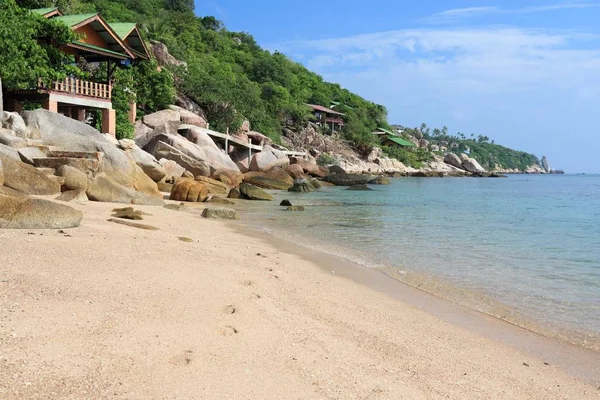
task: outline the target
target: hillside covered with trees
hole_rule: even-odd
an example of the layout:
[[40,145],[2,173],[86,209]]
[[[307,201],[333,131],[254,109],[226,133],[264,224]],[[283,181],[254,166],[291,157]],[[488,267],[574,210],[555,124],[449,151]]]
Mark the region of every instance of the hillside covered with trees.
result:
[[[360,154],[366,155],[373,146],[379,145],[378,138],[370,133],[378,127],[393,129],[388,125],[386,108],[369,101],[343,88],[338,84],[326,82],[323,78],[278,52],[272,53],[261,48],[249,33],[228,31],[222,22],[211,16],[200,17],[194,14],[194,0],[31,0],[0,0],[3,17],[8,20],[19,19],[22,23],[17,36],[2,34],[1,50],[15,53],[16,41],[27,43],[30,48],[22,58],[35,54],[44,55],[36,58],[41,68],[25,70],[16,68],[4,85],[25,86],[27,80],[40,76],[47,79],[56,79],[66,74],[101,78],[105,70],[81,65],[71,68],[62,56],[51,51],[50,46],[35,48],[35,38],[55,36],[54,44],[65,43],[73,38],[66,28],[57,27],[55,23],[17,10],[15,4],[25,9],[57,6],[66,14],[98,12],[109,22],[136,22],[141,28],[146,40],[163,42],[175,58],[184,61],[185,65],[158,69],[155,61],[145,62],[119,69],[116,75],[117,84],[113,90],[113,105],[117,112],[117,133],[119,137],[130,137],[134,129],[127,119],[126,111],[133,92],[137,95],[138,115],[158,111],[173,102],[177,92],[183,93],[201,106],[212,128],[222,131],[236,131],[245,119],[251,121],[252,129],[268,135],[277,143],[285,127],[299,131],[312,119],[307,103],[330,106],[334,101],[345,115],[345,123],[338,135]],[[405,130],[404,136],[414,135],[428,140],[431,144],[447,142],[449,151],[458,152],[467,149],[486,167],[523,168],[537,162],[535,156],[505,148],[487,140],[448,135],[447,130],[432,130],[422,127]],[[433,158],[429,149],[409,150],[393,148],[383,151],[408,165],[419,166]],[[8,67],[0,66],[0,73],[5,73]],[[11,65],[19,65],[19,59],[13,59]],[[456,147],[449,147],[450,143],[457,143]]]

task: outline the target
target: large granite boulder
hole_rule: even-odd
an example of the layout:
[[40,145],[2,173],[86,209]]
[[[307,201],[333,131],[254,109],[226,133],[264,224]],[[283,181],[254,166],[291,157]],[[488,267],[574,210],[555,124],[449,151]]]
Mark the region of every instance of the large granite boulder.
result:
[[0,194],[0,229],[61,229],[78,227],[83,217],[83,213],[70,207],[45,200],[25,197],[16,197]]
[[306,175],[303,168],[298,164],[291,164],[286,168],[286,172],[294,179],[299,179],[306,178]]
[[17,136],[23,139],[32,138],[37,136],[31,136],[31,131],[27,126],[24,120],[18,113],[14,112],[3,112],[2,119],[2,123],[3,127],[13,132]]
[[[233,170],[235,171],[240,169],[237,166],[227,154],[217,146],[208,133],[207,129],[191,125],[181,125],[178,130],[179,134],[188,140],[194,147],[186,146],[186,149],[195,153],[187,155],[204,161],[214,169],[220,169],[220,168]],[[179,148],[173,144],[169,143],[183,152],[187,152]]]
[[294,182],[293,186],[288,189],[289,192],[295,192],[300,193],[311,192],[315,191],[315,187],[306,179],[296,179]]
[[46,154],[38,147],[25,147],[17,149],[17,151],[21,160],[27,164],[34,165],[34,160],[37,158],[45,158]]
[[286,190],[293,186],[294,182],[293,178],[285,171],[279,168],[269,170],[269,172],[249,172],[243,175],[243,181],[245,182],[261,188],[267,189]]
[[457,168],[462,169],[463,169],[463,161],[456,154],[452,153],[447,153],[449,154],[446,154],[443,161],[445,163]]
[[485,173],[486,171],[475,159],[471,158],[467,158],[467,159],[463,161],[462,165],[464,169],[472,173],[478,174],[481,173]]
[[226,195],[229,193],[230,187],[224,183],[220,181],[210,178],[202,176],[197,176],[195,180],[204,184],[208,189],[210,194],[217,194]]
[[107,175],[103,173],[96,176],[94,180],[90,181],[86,193],[89,199],[93,201],[145,205],[164,205],[162,198],[151,196],[120,184]]
[[208,128],[208,122],[204,117],[184,109],[180,108],[179,112],[181,117],[181,123],[184,124],[197,126],[203,128]]
[[170,181],[178,178],[182,176],[186,169],[180,165],[176,162],[165,158],[161,158],[158,162],[162,165],[165,172],[165,178],[163,179]]
[[0,159],[3,158],[9,158],[16,161],[21,161],[18,151],[8,146],[1,144],[0,145]]
[[66,202],[71,202],[82,205],[87,204],[89,201],[85,191],[86,190],[79,189],[73,190],[66,191],[56,198],[56,200]]
[[32,166],[19,160],[16,160],[0,151],[0,161],[2,161],[4,180],[4,185],[17,191],[31,195],[50,195],[60,193],[60,184]]
[[209,219],[219,219],[234,220],[238,220],[239,218],[237,211],[227,208],[205,208],[202,213],[202,217]]
[[164,168],[153,155],[146,152],[136,145],[135,141],[128,139],[124,139],[118,142],[122,149],[130,154],[136,163],[144,172],[147,175],[155,182],[161,181],[166,175]]
[[11,130],[0,128],[0,144],[2,144],[16,149],[21,148],[27,146],[27,140],[15,135]]
[[[174,162],[183,168],[183,171],[180,176],[182,176],[187,170],[194,176],[211,176],[211,167],[205,161],[196,159],[185,154],[174,147],[160,140],[152,145],[151,152],[157,158],[167,160]],[[179,177],[174,174],[175,178]]]
[[286,168],[290,163],[289,159],[285,153],[270,146],[264,146],[262,151],[254,154],[250,160],[249,169],[250,171],[261,172],[266,172],[272,169],[277,167]]
[[240,172],[231,170],[223,169],[218,169],[213,172],[212,177],[214,179],[222,182],[231,187],[239,187],[243,180],[243,176]]
[[64,178],[64,182],[62,185],[61,189],[64,193],[66,191],[81,190],[86,191],[88,184],[88,179],[87,175],[78,169],[67,165],[63,165],[56,169],[55,175]]
[[[183,154],[192,159],[200,162],[210,167],[210,172],[202,175],[206,176],[210,176],[211,172],[217,169],[229,169],[235,171],[240,171],[235,163],[221,150],[215,144],[203,128],[187,125],[182,125],[181,133],[185,134],[185,137],[181,135],[161,134],[156,135],[143,149],[152,154],[157,158],[162,158],[173,159],[158,153],[161,147],[156,148],[159,142],[163,142]],[[196,175],[202,174],[197,174],[189,168],[184,165],[182,166]]]
[[166,124],[171,121],[180,122],[181,116],[179,112],[175,110],[169,109],[165,109],[151,114],[145,115],[142,119],[143,123],[151,129],[155,129]]
[[2,160],[0,158],[0,186],[3,186],[4,184],[4,173]]
[[209,189],[204,183],[188,178],[178,178],[170,194],[170,200],[192,202],[203,202],[209,197]]
[[263,190],[257,187],[247,183],[242,183],[239,189],[244,198],[252,200],[272,201],[273,199],[271,195]]
[[64,150],[80,152],[99,152],[104,153],[97,173],[103,173],[118,184],[161,199],[160,193],[156,185],[150,178],[145,179],[139,175],[140,169],[131,155],[118,148],[96,129],[86,124],[56,113],[41,109],[24,113],[25,120],[32,133],[38,135],[45,145],[54,146]]
[[346,174],[346,171],[341,167],[337,165],[332,165],[328,167],[329,174]]
[[374,178],[368,175],[354,174],[342,173],[335,173],[324,178],[323,181],[331,183],[337,186],[352,186],[362,184],[366,184]]
[[316,163],[302,158],[296,157],[292,157],[289,162],[293,165],[298,165],[302,168],[304,172],[311,175],[316,176],[322,177],[323,173],[322,175],[320,168]]

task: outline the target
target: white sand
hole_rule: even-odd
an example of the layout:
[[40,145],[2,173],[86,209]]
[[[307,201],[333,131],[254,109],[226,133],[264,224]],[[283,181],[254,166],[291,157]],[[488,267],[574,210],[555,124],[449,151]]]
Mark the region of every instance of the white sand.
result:
[[[599,399],[598,385],[572,376],[535,356],[448,322],[352,280],[328,273],[311,262],[283,251],[261,239],[244,235],[224,223],[202,219],[199,212],[178,212],[155,207],[135,207],[153,214],[140,222],[156,226],[160,231],[147,231],[107,222],[111,209],[120,205],[92,203],[79,207],[87,212],[81,227],[67,231],[68,236],[57,231],[0,231],[0,399],[91,399],[108,398],[153,399],[444,399]],[[194,242],[183,242],[177,237],[190,237]]]

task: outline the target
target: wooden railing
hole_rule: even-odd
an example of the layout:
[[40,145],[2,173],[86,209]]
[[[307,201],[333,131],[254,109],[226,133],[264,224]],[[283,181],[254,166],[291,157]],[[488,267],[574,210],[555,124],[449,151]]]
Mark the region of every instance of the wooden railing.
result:
[[91,97],[111,100],[112,85],[82,80],[75,78],[66,78],[65,80],[53,82],[49,85],[45,85],[41,79],[38,82],[38,88],[41,89],[62,92]]

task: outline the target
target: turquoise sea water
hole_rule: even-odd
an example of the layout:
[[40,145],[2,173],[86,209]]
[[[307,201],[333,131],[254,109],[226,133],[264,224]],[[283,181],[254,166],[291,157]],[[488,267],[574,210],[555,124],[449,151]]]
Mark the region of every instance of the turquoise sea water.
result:
[[[514,175],[506,179],[448,178],[394,178],[390,186],[373,186],[374,191],[349,191],[335,187],[308,194],[276,193],[277,204],[252,203],[245,218],[251,222],[260,221],[271,232],[297,240],[302,237],[302,243],[341,255],[370,266],[386,266],[396,269],[440,278],[456,287],[482,294],[505,305],[542,326],[600,334],[600,175],[570,175],[558,176]],[[309,205],[306,212],[285,212],[276,205],[285,197],[295,203]]]

